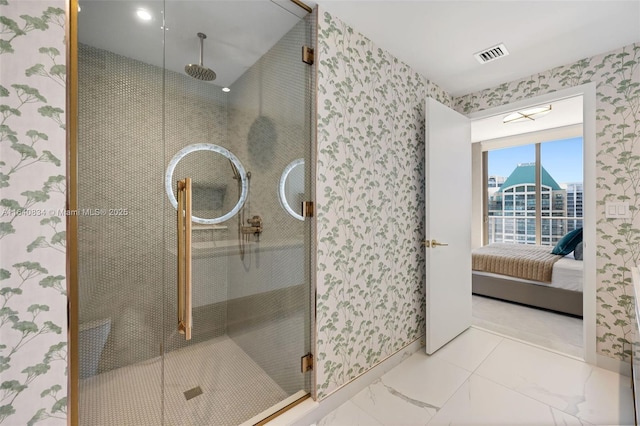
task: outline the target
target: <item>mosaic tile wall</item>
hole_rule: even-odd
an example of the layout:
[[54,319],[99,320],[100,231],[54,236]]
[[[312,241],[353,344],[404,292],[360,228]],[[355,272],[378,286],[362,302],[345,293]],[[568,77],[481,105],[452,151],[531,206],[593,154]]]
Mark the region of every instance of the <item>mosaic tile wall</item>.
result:
[[[160,355],[164,332],[168,338],[167,349],[179,344],[180,339],[162,328],[163,305],[169,314],[174,308],[174,281],[175,211],[169,204],[164,189],[164,172],[169,159],[184,146],[205,141],[221,143],[226,137],[226,100],[219,88],[173,72],[166,72],[163,98],[163,69],[86,45],[79,45],[79,64],[80,122],[78,147],[79,169],[79,206],[88,209],[125,209],[124,215],[79,216],[80,306],[81,323],[105,319],[111,319],[111,332],[101,358],[99,371],[106,371]],[[163,99],[166,107],[165,135],[163,140]]]

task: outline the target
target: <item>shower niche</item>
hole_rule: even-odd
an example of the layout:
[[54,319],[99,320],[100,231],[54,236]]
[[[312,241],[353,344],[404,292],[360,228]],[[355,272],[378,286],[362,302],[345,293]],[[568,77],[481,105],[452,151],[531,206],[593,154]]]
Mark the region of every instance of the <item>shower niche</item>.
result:
[[[297,160],[297,168],[288,174],[302,179],[288,189],[287,201],[294,213],[299,199],[311,200],[311,167],[313,147],[313,66],[300,61],[301,47],[314,45],[315,15],[300,9],[296,15],[272,2],[166,0],[146,3],[151,20],[142,23],[134,17],[138,6],[128,2],[89,0],[79,2],[78,26],[78,205],[88,208],[128,208],[129,215],[121,217],[78,217],[78,325],[107,324],[98,351],[82,345],[75,362],[90,361],[95,367],[78,381],[79,405],[71,410],[80,425],[123,424],[149,425],[198,424],[240,424],[265,418],[276,404],[291,403],[312,393],[312,373],[300,371],[300,357],[311,351],[311,218],[297,217],[285,208],[279,195],[283,170]],[[191,177],[190,251],[192,338],[187,341],[177,328],[178,306],[177,272],[178,268],[177,181]],[[206,67],[216,78],[193,78],[184,68],[195,70]],[[116,33],[104,16],[112,16],[121,23]],[[240,34],[232,28],[240,25],[247,30]]]

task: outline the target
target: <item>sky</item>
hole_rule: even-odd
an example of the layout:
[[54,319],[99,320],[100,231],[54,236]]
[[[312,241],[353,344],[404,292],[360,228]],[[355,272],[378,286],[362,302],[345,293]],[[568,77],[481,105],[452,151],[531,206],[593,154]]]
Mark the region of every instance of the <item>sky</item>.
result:
[[[583,162],[582,137],[546,142],[541,144],[541,155],[542,165],[557,183],[583,182]],[[521,146],[489,151],[488,161],[489,165],[489,176],[502,176],[506,178],[512,173],[519,163],[535,162],[535,145],[525,145]]]

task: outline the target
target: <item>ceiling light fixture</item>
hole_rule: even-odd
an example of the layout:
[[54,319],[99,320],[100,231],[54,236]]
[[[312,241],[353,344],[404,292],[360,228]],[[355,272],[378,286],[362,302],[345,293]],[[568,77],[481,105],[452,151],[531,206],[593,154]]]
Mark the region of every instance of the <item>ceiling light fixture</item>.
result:
[[230,88],[226,87],[222,88],[221,90],[226,93],[229,92],[230,92]]
[[503,123],[511,123],[527,121],[534,121],[539,118],[547,114],[551,111],[552,107],[550,104],[546,106],[534,107],[519,111],[509,114],[503,118]]
[[136,12],[137,17],[141,20],[144,21],[149,21],[152,19],[152,15],[147,10],[143,9],[138,9]]

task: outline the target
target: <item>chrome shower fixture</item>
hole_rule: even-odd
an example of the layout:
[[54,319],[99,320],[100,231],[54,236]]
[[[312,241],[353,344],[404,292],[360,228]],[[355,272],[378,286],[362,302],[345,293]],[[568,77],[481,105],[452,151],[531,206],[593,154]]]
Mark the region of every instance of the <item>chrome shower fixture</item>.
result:
[[198,32],[197,35],[200,40],[200,60],[199,64],[189,64],[185,66],[185,72],[190,76],[199,80],[206,81],[212,81],[216,79],[216,73],[212,70],[203,66],[203,47],[204,39],[207,38],[206,34]]

